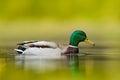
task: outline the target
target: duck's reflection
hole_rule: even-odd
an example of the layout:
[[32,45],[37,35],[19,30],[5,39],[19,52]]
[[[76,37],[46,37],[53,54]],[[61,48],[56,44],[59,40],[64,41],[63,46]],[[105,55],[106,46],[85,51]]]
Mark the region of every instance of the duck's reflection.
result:
[[17,56],[16,57],[16,65],[20,67],[21,68],[25,69],[26,70],[31,69],[42,72],[43,70],[43,72],[56,70],[58,69],[62,69],[60,70],[65,69],[69,70],[67,69],[69,69],[70,73],[71,74],[75,76],[76,75],[80,74],[82,69],[82,73],[84,70],[84,66],[79,64],[82,62],[80,61],[79,60],[79,56],[77,55],[73,55],[61,56],[61,58],[56,58],[52,59],[48,58],[43,58],[45,59],[38,57],[40,56],[26,55],[19,55]]
[[72,74],[77,74],[79,71],[79,59],[78,55],[68,55],[67,57],[69,65],[70,70]]
[[84,56],[74,55],[68,55],[67,57],[69,65],[69,68],[72,75],[75,80],[78,80],[85,77],[85,63],[84,59],[81,59],[85,57]]
[[14,58],[16,58],[16,64],[17,66],[26,70],[31,69],[33,70],[43,72],[41,71],[45,72],[43,71],[49,71],[54,70],[58,68],[64,67],[64,65],[62,65],[66,62],[64,62],[65,56],[58,57],[54,58],[56,57],[52,58],[54,57],[50,58],[50,56],[46,56],[45,58],[45,56],[41,56],[29,55],[18,55]]

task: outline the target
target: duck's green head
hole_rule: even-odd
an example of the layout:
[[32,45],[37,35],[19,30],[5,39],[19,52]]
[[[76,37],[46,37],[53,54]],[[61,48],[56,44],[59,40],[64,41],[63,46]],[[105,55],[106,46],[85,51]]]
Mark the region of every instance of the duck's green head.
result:
[[95,44],[91,41],[87,39],[87,36],[85,32],[80,30],[77,30],[73,32],[70,37],[70,41],[69,45],[76,46],[78,46],[79,42],[85,42],[90,44],[94,46]]

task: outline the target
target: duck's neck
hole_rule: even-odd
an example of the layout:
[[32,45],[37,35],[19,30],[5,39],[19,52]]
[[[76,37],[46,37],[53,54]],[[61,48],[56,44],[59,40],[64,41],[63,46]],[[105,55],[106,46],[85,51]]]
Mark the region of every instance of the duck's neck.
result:
[[69,45],[73,46],[78,47],[79,42],[74,41],[70,41],[69,44]]
[[69,42],[69,46],[70,45],[78,47],[79,41],[77,38],[73,38],[71,37]]

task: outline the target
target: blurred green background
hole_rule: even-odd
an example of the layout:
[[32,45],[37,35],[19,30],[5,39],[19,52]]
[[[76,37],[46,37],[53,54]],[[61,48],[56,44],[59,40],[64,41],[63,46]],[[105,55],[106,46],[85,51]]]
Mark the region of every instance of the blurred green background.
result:
[[120,38],[119,33],[120,35],[120,0],[0,0],[0,46],[1,48],[5,47],[15,47],[17,43],[26,40],[43,40],[54,41],[59,43],[68,44],[69,38],[71,32],[77,29],[79,29],[83,30],[87,33],[88,37],[89,38],[99,45],[102,43],[102,45],[115,46],[119,46],[119,42]]
[[[40,80],[81,80],[79,79],[86,80],[102,80],[115,80],[120,80],[120,70],[119,57],[120,49],[119,51],[120,45],[120,0],[0,0],[0,80],[35,80],[33,79]],[[16,62],[20,62],[16,60],[15,59],[13,55],[11,59],[9,55],[4,55],[1,53],[15,53],[13,49],[17,47],[16,44],[23,41],[28,40],[43,40],[54,41],[64,45],[67,45],[69,42],[69,37],[72,32],[77,29],[84,30],[87,34],[89,39],[96,43],[96,47],[92,48],[89,46],[85,44],[80,45],[81,52],[92,54],[90,53],[97,54],[92,56],[84,56],[85,59],[80,58],[79,66],[75,66],[80,69],[77,74],[73,74],[75,68],[73,67],[71,71],[70,68],[70,63],[66,64],[64,60],[59,63],[55,61],[57,60],[53,60],[53,63],[58,63],[54,65],[57,67],[55,68],[51,71],[47,71],[47,70],[43,73],[38,73],[37,71],[31,70],[24,70],[25,65],[27,65],[27,61],[21,60],[23,64],[22,67],[18,66],[16,66]],[[96,53],[101,54],[110,54],[108,55],[96,55],[98,54]],[[36,66],[40,69],[42,68],[34,64],[34,66]],[[47,69],[50,70],[48,67],[47,65]],[[50,66],[53,65],[52,63]],[[47,64],[50,62],[46,63]],[[74,66],[77,64],[73,65]],[[59,78],[57,77],[60,76]]]

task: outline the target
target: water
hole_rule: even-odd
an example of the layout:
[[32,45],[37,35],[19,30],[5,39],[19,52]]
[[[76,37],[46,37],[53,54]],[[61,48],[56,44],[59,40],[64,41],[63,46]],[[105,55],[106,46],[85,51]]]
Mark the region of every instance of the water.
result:
[[82,55],[72,55],[62,56],[58,58],[51,58],[45,57],[47,58],[41,58],[37,56],[30,55],[24,56],[26,55],[14,55],[8,54],[0,55],[0,80],[120,80],[120,75],[119,77],[120,71],[120,52],[119,48],[88,48],[86,49],[81,49],[81,51]]

